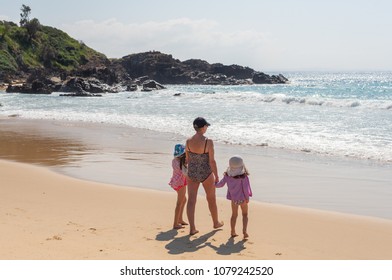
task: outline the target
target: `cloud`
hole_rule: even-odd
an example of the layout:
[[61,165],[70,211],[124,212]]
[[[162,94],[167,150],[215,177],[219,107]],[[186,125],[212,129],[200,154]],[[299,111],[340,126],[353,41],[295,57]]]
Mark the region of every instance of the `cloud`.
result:
[[91,20],[80,21],[73,24],[64,24],[61,28],[71,36],[84,42],[88,45],[112,58],[118,58],[133,53],[156,50],[171,54],[176,58],[183,60],[194,58],[206,60],[211,63],[220,62],[227,64],[238,64],[257,68],[270,61],[276,51],[272,45],[273,39],[270,35],[253,30],[244,30],[240,31],[226,30],[215,21],[206,19],[194,20],[187,18],[181,18],[158,22],[154,21],[126,24],[114,18],[99,22]]
[[9,21],[10,21],[10,18],[8,16],[4,15],[1,15],[0,13],[0,20]]

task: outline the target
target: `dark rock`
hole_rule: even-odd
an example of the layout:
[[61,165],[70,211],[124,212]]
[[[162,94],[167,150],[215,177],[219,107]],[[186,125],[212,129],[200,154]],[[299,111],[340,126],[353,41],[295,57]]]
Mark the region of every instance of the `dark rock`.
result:
[[262,83],[266,84],[270,83],[269,76],[261,72],[257,72],[253,74],[252,81],[257,84],[264,84]]
[[165,89],[165,87],[159,83],[153,80],[148,80],[146,81],[142,84],[143,88],[143,90],[156,90]]
[[102,95],[101,94],[91,93],[86,92],[82,90],[74,93],[72,93],[61,94],[58,96],[75,97],[102,97]]
[[182,63],[188,67],[188,68],[197,70],[198,71],[207,72],[211,72],[212,65],[207,62],[208,61],[198,59],[190,59],[185,61]]
[[9,84],[6,90],[7,93],[21,93],[19,92],[24,91],[28,89],[23,85],[25,84],[21,85],[15,85]]
[[124,57],[117,62],[124,68],[131,78],[141,77],[146,76],[150,79],[158,81],[160,83],[169,84],[175,82],[175,78],[177,75],[178,70],[177,68],[181,66],[181,61],[174,59],[171,55],[163,54],[159,52],[144,52],[146,53],[141,53],[129,55]]
[[115,84],[117,84],[123,81],[129,80],[129,75],[127,75],[125,71],[121,71],[124,69],[119,69],[115,67],[100,66],[96,66],[96,67],[90,65],[90,67],[85,67],[77,71],[73,71],[72,76],[91,79],[89,78],[94,78],[102,83],[104,83],[111,86]]
[[142,76],[144,77],[140,77],[135,80],[135,83],[140,86],[146,81],[151,79],[150,78],[149,76]]
[[131,84],[133,85],[128,85],[126,89],[126,91],[137,91],[138,87],[136,84]]
[[53,77],[46,77],[45,74],[39,71],[33,73],[25,80],[16,84],[9,83],[9,85],[6,91],[12,93],[16,92],[20,93],[29,94],[50,94],[53,92],[58,90],[61,86],[61,79]]
[[288,82],[288,79],[283,76],[282,74],[277,75],[272,75],[272,76],[265,74],[262,72],[255,72],[253,76],[252,81],[256,84],[283,84]]
[[55,89],[51,87],[51,84],[48,84],[42,81],[35,80],[31,85],[31,88],[32,92],[37,93],[49,94],[53,92],[54,90]]
[[270,76],[261,72],[257,72],[251,68],[237,65],[224,65],[219,63],[211,64],[203,60],[197,59],[192,59],[182,62],[169,55],[154,51],[129,55],[122,58],[115,62],[115,64],[120,65],[124,68],[130,78],[135,79],[136,84],[140,85],[144,83],[144,80],[151,79],[163,84],[198,84],[221,85],[236,85],[258,83],[284,83],[288,82],[286,78],[281,75],[275,76]]
[[40,81],[35,81],[32,83],[25,83],[21,85],[13,85],[11,84],[7,87],[6,92],[8,93],[12,93],[33,94],[51,94],[54,90],[54,89]]
[[289,83],[289,80],[281,74],[280,75],[279,73],[278,78],[282,83]]
[[81,93],[85,92],[100,93],[104,92],[103,89],[98,86],[99,81],[98,80],[94,78],[88,79],[76,77],[70,79],[64,83],[60,90],[62,92],[72,92]]
[[67,81],[63,84],[59,91],[64,92],[74,92],[78,93],[82,92],[93,93],[104,93],[108,92],[115,93],[120,91],[122,90],[121,86],[120,88],[116,86],[110,86],[106,84],[95,78],[87,78],[73,77]]
[[249,67],[245,67],[237,65],[230,65],[228,66],[218,63],[211,65],[211,70],[213,74],[222,74],[227,76],[228,77],[232,77],[236,79],[251,79],[255,71]]

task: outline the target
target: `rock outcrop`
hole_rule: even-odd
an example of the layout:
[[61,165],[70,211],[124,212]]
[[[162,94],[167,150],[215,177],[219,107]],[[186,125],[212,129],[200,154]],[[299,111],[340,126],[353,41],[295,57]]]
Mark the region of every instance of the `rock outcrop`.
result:
[[52,73],[46,70],[41,72],[37,71],[31,73],[29,78],[22,84],[8,86],[7,92],[17,92],[35,94],[49,94],[55,91],[68,93],[64,96],[94,96],[105,93],[114,93],[122,91],[133,91],[137,90],[148,91],[164,89],[166,84],[188,84],[221,85],[262,84],[281,84],[288,83],[288,79],[281,75],[270,75],[256,71],[251,68],[237,65],[224,65],[219,63],[211,64],[201,59],[192,59],[182,62],[169,55],[154,51],[129,55],[119,59],[112,60],[104,64],[87,64],[69,73]]
[[281,74],[277,75],[272,75],[272,76],[265,74],[262,72],[255,72],[253,75],[252,79],[253,83],[258,84],[282,84],[287,83],[290,81],[288,79]]
[[121,91],[121,89],[116,89],[118,88],[114,86],[110,86],[102,82],[96,78],[86,78],[74,77],[70,79],[66,81],[65,81],[59,90],[61,92],[72,92],[81,93],[85,92],[97,94],[98,93],[112,92],[113,93]]
[[[220,85],[228,85],[249,84],[253,83],[252,79],[256,71],[250,68],[237,65],[224,65],[219,63],[211,64],[203,60],[197,59],[192,59],[182,62],[178,59],[174,59],[171,55],[165,54],[158,52],[146,52],[126,56],[114,62],[114,65],[121,65],[131,79],[135,79],[138,77],[146,76],[163,84],[197,84]],[[278,83],[278,79],[273,79],[274,83]],[[281,79],[281,83],[288,82]],[[266,82],[271,84],[273,80]]]
[[44,79],[36,79],[31,82],[25,82],[20,84],[12,85],[14,84],[9,84],[6,90],[6,92],[11,93],[16,93],[14,92],[29,94],[50,94],[55,91],[58,91],[62,85],[52,80],[47,78],[42,78]]

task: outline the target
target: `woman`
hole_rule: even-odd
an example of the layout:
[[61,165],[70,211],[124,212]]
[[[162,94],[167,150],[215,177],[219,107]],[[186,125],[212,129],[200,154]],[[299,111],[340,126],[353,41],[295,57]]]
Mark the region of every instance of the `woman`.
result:
[[198,189],[201,182],[204,187],[209,208],[213,222],[213,226],[215,229],[223,226],[223,223],[218,221],[218,211],[217,209],[215,187],[214,183],[219,181],[216,162],[214,156],[214,148],[213,141],[205,137],[204,135],[210,125],[204,118],[199,117],[194,120],[193,125],[196,132],[193,136],[186,141],[186,160],[188,164],[188,194],[187,213],[190,226],[190,236],[199,233],[195,226],[195,209]]

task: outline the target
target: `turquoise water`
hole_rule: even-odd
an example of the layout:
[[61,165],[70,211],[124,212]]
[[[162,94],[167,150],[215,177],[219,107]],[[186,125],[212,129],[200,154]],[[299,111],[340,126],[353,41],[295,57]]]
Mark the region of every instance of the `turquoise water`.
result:
[[153,92],[123,92],[116,94],[106,94],[101,98],[77,98],[61,97],[58,92],[51,95],[0,94],[0,116],[7,116],[16,114],[23,118],[34,119],[51,119],[80,121],[121,125],[147,129],[154,131],[175,133],[185,136],[192,134],[190,124],[196,116],[203,116],[212,124],[208,135],[217,142],[250,146],[266,146],[274,148],[331,156],[370,160],[385,164],[392,164],[392,72],[356,73],[292,73],[283,73],[292,83],[284,85],[209,86],[167,85],[167,89]]

